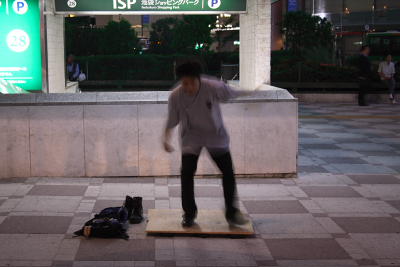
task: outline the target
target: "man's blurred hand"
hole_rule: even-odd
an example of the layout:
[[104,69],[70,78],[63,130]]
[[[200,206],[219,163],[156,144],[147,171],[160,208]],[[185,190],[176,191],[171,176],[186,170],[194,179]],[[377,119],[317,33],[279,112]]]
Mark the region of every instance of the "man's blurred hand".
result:
[[163,138],[163,145],[166,152],[171,153],[175,151],[175,150],[171,144],[170,143],[172,132],[172,130],[170,129],[165,129],[164,135]]
[[171,153],[175,151],[175,150],[172,145],[169,144],[169,142],[165,141],[163,143],[165,151],[169,153]]

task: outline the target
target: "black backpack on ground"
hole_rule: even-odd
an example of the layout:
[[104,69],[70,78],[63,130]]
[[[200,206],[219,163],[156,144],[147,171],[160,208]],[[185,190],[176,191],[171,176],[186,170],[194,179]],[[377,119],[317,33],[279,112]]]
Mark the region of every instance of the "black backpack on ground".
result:
[[128,236],[127,231],[130,222],[128,222],[130,211],[125,207],[128,201],[129,203],[131,198],[127,196],[124,206],[120,207],[112,207],[103,209],[100,213],[96,214],[95,217],[85,223],[83,227],[79,231],[73,232],[77,236],[93,237],[106,238],[121,238],[127,240],[129,239],[129,234]]

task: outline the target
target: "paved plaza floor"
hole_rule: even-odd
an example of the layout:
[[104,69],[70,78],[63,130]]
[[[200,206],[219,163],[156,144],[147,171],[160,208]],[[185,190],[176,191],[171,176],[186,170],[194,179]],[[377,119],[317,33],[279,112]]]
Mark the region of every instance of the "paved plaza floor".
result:
[[[145,214],[151,208],[163,209],[180,208],[180,181],[175,178],[101,178],[85,179],[44,178],[6,179],[0,180],[0,266],[128,266],[132,267],[219,266],[286,266],[290,267],[393,266],[400,266],[400,106],[378,105],[363,107],[336,104],[338,105],[300,105],[299,177],[295,179],[238,179],[238,189],[241,207],[252,219],[256,233],[253,238],[228,238],[156,236],[145,236],[145,223],[130,226],[130,240],[73,238],[71,234],[95,213],[106,207],[121,205],[126,194],[144,197]],[[221,179],[197,179],[196,184],[196,198],[199,209],[223,209]]]

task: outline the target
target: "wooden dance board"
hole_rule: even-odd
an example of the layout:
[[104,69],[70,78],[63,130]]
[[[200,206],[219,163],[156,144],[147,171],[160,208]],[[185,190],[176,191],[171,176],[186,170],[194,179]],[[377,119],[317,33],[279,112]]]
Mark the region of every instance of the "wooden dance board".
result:
[[148,220],[146,230],[147,234],[189,234],[212,235],[231,235],[246,236],[255,234],[251,221],[245,225],[239,226],[229,226],[225,218],[223,210],[198,210],[198,214],[194,224],[191,228],[182,227],[181,223],[183,210],[179,209],[150,209],[148,212]]

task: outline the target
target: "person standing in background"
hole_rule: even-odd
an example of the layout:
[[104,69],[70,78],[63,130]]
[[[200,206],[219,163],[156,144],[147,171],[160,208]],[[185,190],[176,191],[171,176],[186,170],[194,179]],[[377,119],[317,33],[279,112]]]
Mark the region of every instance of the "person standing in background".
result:
[[358,102],[359,106],[368,106],[367,100],[366,97],[367,94],[370,89],[373,74],[371,68],[371,63],[368,57],[370,53],[370,48],[367,46],[363,46],[360,51],[360,53],[358,61],[358,66],[359,70],[358,77],[359,87]]
[[394,76],[395,74],[395,65],[392,61],[392,55],[388,54],[385,61],[381,62],[379,66],[378,72],[381,78],[382,82],[386,85],[389,90],[389,98],[393,105],[397,103],[395,97],[395,90],[396,84]]

